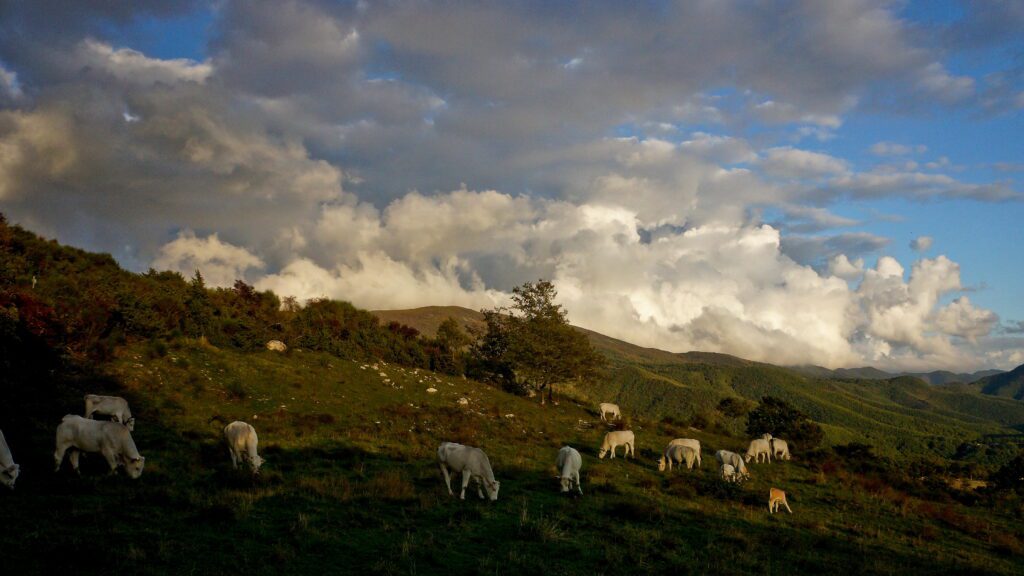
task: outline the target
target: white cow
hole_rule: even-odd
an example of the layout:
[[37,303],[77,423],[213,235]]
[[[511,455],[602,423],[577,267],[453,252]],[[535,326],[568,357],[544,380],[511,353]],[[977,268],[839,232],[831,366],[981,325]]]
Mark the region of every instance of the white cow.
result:
[[699,440],[686,438],[678,438],[670,441],[669,446],[676,445],[680,445],[687,446],[693,449],[695,453],[697,466],[701,467],[701,445]]
[[111,474],[115,473],[118,467],[123,466],[129,477],[136,479],[140,477],[146,460],[139,453],[127,427],[116,422],[91,420],[75,415],[64,416],[56,431],[55,471],[59,471],[66,452],[71,449],[69,459],[75,472],[79,471],[79,456],[80,452],[101,453],[107,461]]
[[670,444],[666,448],[663,455],[659,460],[659,471],[664,471],[667,463],[667,468],[671,471],[674,463],[685,463],[688,470],[693,468],[694,463],[696,459],[696,454],[693,448],[689,446],[680,444]]
[[759,463],[765,458],[770,464],[771,458],[771,446],[769,441],[762,438],[751,440],[745,456],[745,461],[748,462],[753,458]]
[[607,421],[606,415],[612,417],[617,418],[621,420],[621,415],[619,406],[615,404],[609,403],[600,403],[601,418],[603,421]]
[[625,446],[624,453],[624,457],[629,457],[630,453],[635,457],[635,437],[633,431],[612,431],[605,434],[599,453],[599,458],[603,459],[606,454],[610,451],[612,460],[615,458],[615,449],[621,445]]
[[255,428],[247,423],[239,421],[234,421],[223,428],[224,437],[229,449],[229,452],[234,469],[238,469],[241,463],[247,462],[254,474],[258,474],[260,466],[266,461],[257,454],[258,438]]
[[486,489],[488,498],[493,501],[497,500],[500,486],[500,482],[495,479],[491,465],[487,456],[481,449],[450,442],[442,442],[437,451],[440,467],[450,495],[454,495],[451,488],[451,474],[462,472],[462,484],[460,499],[465,499],[465,491],[471,479],[475,479],[479,498],[483,499],[484,495],[481,489],[481,485]]
[[736,482],[736,471],[735,467],[729,464],[720,464],[720,476],[724,481],[731,482]]
[[579,452],[575,449],[569,446],[564,446],[559,450],[556,461],[556,467],[560,472],[561,492],[565,493],[571,491],[574,482],[580,495],[583,495],[581,486],[580,471],[582,464],[582,458]]
[[20,466],[13,461],[13,457],[1,430],[0,432],[0,483],[8,487],[13,490],[15,483],[20,471]]
[[134,431],[135,420],[132,415],[126,400],[120,397],[89,394],[84,397],[85,405],[85,417],[91,419],[97,414],[113,417],[115,421],[126,425],[130,431]]
[[780,439],[774,438],[770,441],[771,447],[771,452],[773,456],[787,461],[790,460],[790,454],[787,441]]
[[749,477],[749,473],[747,470],[742,457],[738,454],[727,450],[719,450],[714,453],[716,458],[721,465],[729,464],[735,469],[735,472],[739,478]]
[[287,350],[286,344],[279,340],[271,340],[266,343],[266,349],[271,351],[282,352]]

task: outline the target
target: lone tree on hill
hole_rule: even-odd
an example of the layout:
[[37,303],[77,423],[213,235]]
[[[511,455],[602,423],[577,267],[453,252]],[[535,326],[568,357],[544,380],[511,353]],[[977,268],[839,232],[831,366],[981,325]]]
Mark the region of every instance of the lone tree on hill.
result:
[[506,387],[525,386],[538,391],[544,403],[544,393],[551,399],[554,385],[572,380],[581,380],[592,376],[604,360],[593,348],[585,335],[572,327],[568,322],[565,309],[553,302],[557,294],[553,283],[539,279],[536,283],[528,282],[513,289],[512,307],[483,311],[488,329],[473,349],[477,364],[489,379],[501,381]]
[[780,399],[765,395],[759,405],[748,414],[746,430],[747,434],[752,437],[758,437],[765,432],[794,443],[806,451],[819,445],[825,436],[821,427],[810,419],[807,415]]

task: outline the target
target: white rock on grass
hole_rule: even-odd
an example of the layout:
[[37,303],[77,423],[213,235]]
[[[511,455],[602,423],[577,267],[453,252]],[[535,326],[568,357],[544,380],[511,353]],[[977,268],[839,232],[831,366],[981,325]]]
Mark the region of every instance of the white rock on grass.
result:
[[458,399],[457,404],[465,406],[469,404],[469,400],[466,397],[462,397]]
[[437,392],[437,389],[432,387],[426,390],[426,392],[432,394]]

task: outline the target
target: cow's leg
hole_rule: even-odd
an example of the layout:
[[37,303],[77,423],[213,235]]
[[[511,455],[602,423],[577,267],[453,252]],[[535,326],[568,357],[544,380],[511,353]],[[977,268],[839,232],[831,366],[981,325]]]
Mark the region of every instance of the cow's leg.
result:
[[617,445],[614,445],[614,443],[611,447],[611,454],[610,459],[614,459],[616,456],[616,451]]
[[481,477],[478,476],[474,478],[479,498],[484,499],[485,498],[482,489],[483,481]]
[[460,496],[461,501],[465,499],[465,492],[472,476],[472,474],[467,467],[462,472],[463,477],[462,480],[462,484]]
[[601,413],[601,420],[603,421],[607,421],[606,416],[606,414],[603,410]]
[[68,457],[73,469],[77,472],[79,472],[79,457],[81,453],[78,449],[72,449],[69,454]]
[[446,466],[443,462],[439,464],[439,466],[442,472],[445,483],[449,493],[449,495],[453,495],[450,483],[450,476]]
[[102,450],[102,454],[106,460],[110,469],[110,474],[115,474],[119,465],[118,456],[112,449]]
[[234,449],[229,448],[229,455],[232,463],[233,469],[239,469],[239,458]]
[[58,442],[56,448],[54,455],[55,465],[55,472],[59,471],[66,451],[68,447]]
[[786,508],[789,513],[792,514],[792,511],[789,506],[787,501],[785,499],[780,502],[786,507]]
[[635,451],[634,444],[629,442],[626,446],[626,447],[628,451],[626,456],[629,457],[630,455],[635,458]]
[[578,471],[577,470],[574,474],[577,489],[580,495],[583,495],[581,483],[581,479],[580,475]]

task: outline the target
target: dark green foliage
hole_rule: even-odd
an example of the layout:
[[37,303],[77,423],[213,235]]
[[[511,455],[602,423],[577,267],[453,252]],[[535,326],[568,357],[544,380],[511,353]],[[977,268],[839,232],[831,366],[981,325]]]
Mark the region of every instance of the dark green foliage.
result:
[[281,339],[290,347],[321,351],[345,358],[378,359],[418,368],[433,368],[448,374],[462,374],[465,369],[464,349],[469,339],[457,326],[448,326],[434,339],[423,338],[414,328],[395,322],[382,325],[376,317],[345,302],[322,299],[301,306],[291,297],[283,302],[270,291],[260,292],[240,279],[230,288],[208,288],[199,269],[188,282],[178,273],[150,270],[142,275],[125,272],[107,255],[92,254],[42,239],[18,227],[8,225],[0,219],[0,367],[26,356],[17,350],[31,340],[38,340],[39,349],[76,358],[109,360],[117,347],[135,340],[148,340],[147,357],[160,357],[166,353],[166,344],[182,337],[204,339],[214,346],[249,351],[262,350],[268,340]]
[[487,331],[476,351],[479,355],[480,370],[504,383],[516,382],[534,389],[542,395],[546,392],[550,400],[555,384],[571,381],[583,381],[594,376],[596,370],[603,364],[603,358],[594,349],[584,334],[569,325],[565,310],[553,301],[557,294],[551,281],[540,280],[535,283],[528,282],[513,289],[513,306],[509,309],[498,309],[484,312]]
[[738,418],[744,416],[754,408],[755,404],[748,400],[738,397],[728,397],[720,401],[716,409],[727,417],[734,418]]
[[429,359],[429,369],[451,375],[463,374],[466,369],[466,350],[473,341],[471,337],[463,331],[458,321],[450,317],[441,322],[434,339],[427,342],[425,351]]
[[746,430],[748,436],[758,437],[765,433],[784,439],[804,450],[809,450],[819,445],[824,437],[824,432],[821,427],[809,419],[807,415],[780,399],[769,396],[765,396],[757,407],[748,414]]
[[1006,490],[1020,493],[1024,493],[1024,452],[1021,452],[1012,460],[995,472],[990,478],[994,488],[1001,490]]

